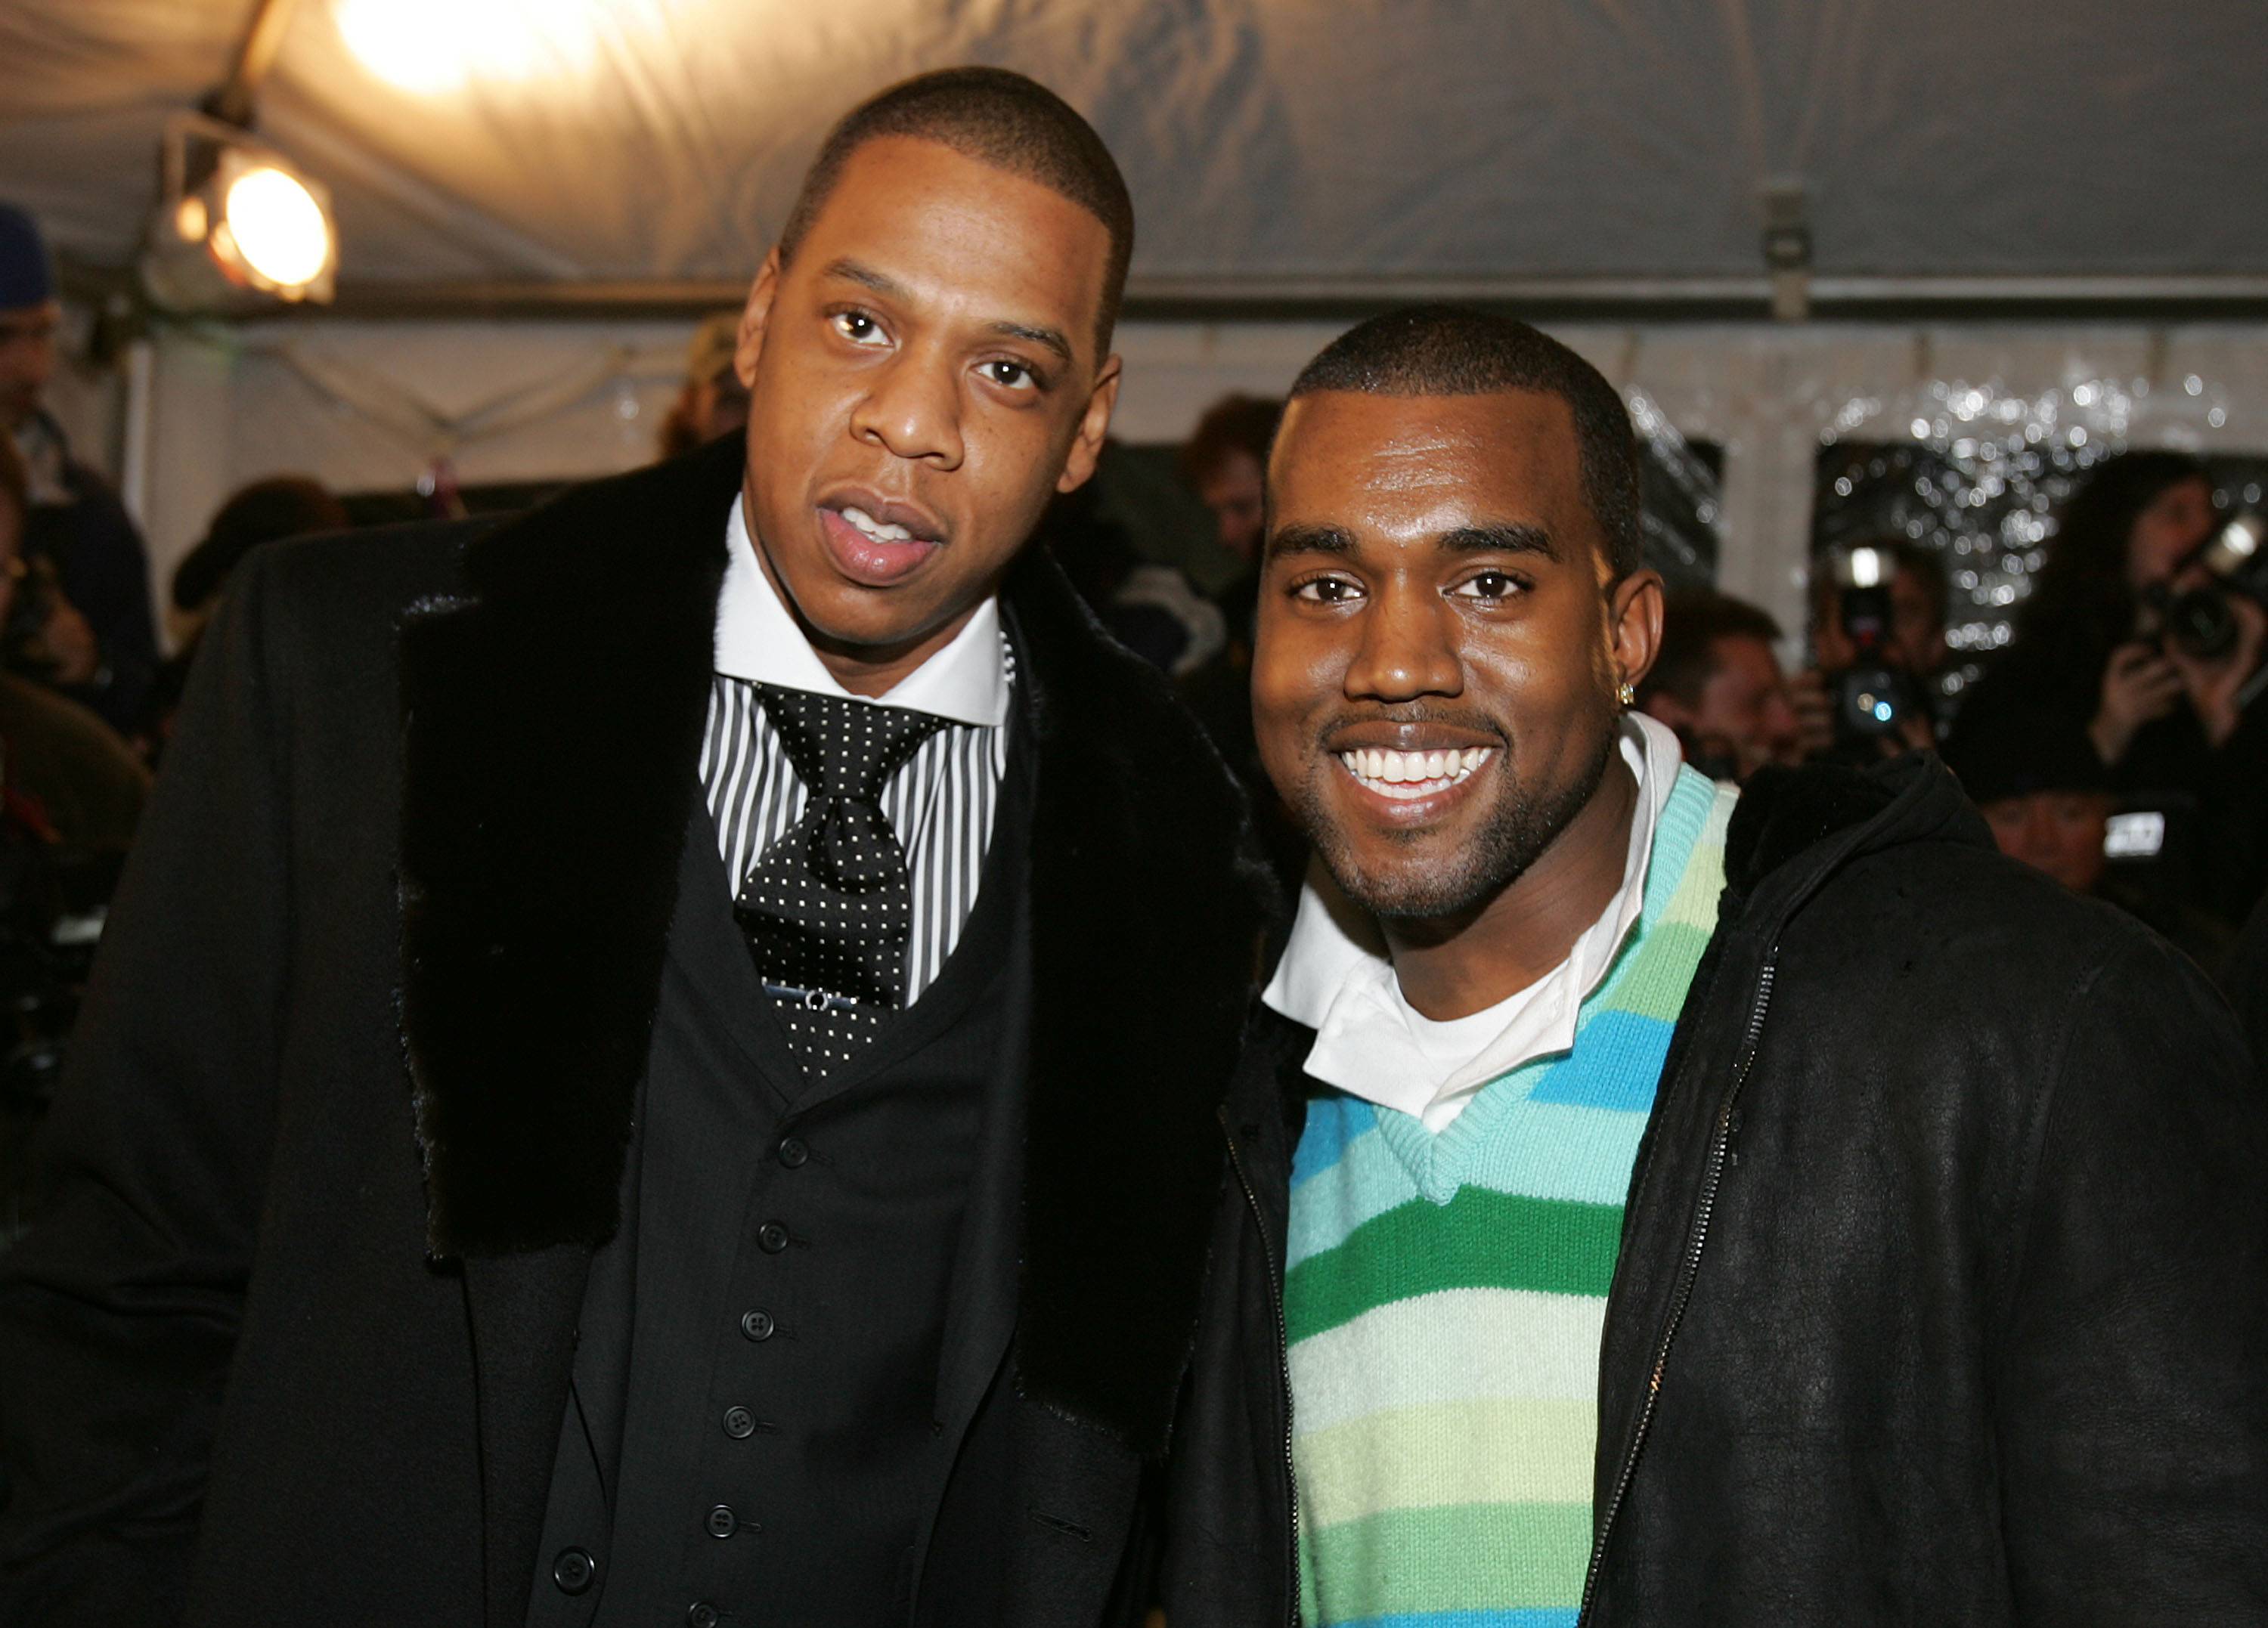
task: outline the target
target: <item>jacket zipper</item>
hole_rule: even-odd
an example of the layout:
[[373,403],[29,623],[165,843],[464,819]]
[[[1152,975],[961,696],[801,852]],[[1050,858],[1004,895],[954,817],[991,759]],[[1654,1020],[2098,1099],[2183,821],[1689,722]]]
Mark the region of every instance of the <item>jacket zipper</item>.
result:
[[1218,1112],[1232,1162],[1258,1231],[1267,1271],[1278,1337],[1278,1371],[1283,1420],[1283,1465],[1289,1512],[1287,1628],[1299,1628],[1299,1536],[1300,1515],[1292,1456],[1292,1394],[1288,1364],[1288,1328],[1282,1278],[1269,1240],[1264,1215],[1224,1108]]
[[1589,1622],[1592,1604],[1612,1526],[1633,1479],[1637,1462],[1653,1416],[1670,1348],[1690,1302],[1712,1220],[1730,1140],[1733,1109],[1751,1070],[1776,975],[1777,945],[1764,961],[1734,1076],[1719,1107],[1697,1208],[1684,1254],[1669,1314],[1659,1342],[1638,1425],[1594,1540],[1578,1618],[1578,1628]]

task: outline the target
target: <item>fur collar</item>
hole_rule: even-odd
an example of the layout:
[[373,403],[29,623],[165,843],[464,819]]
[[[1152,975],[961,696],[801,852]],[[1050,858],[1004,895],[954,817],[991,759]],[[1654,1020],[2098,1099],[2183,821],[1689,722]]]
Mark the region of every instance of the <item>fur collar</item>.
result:
[[[645,1063],[706,708],[725,524],[743,466],[730,441],[669,465],[581,488],[468,545],[464,598],[421,606],[401,633],[406,741],[402,860],[403,1023],[428,1186],[430,1248],[438,1257],[521,1254],[565,1243],[594,1248],[615,1232],[634,1089]],[[1191,1341],[1223,1150],[1214,1117],[1234,1062],[1269,888],[1233,784],[1163,677],[1108,641],[1048,555],[1032,550],[1012,570],[1003,597],[1022,651],[1039,763],[1031,842],[1035,980],[1017,1373],[1026,1395],[1147,1453],[1160,1450]]]

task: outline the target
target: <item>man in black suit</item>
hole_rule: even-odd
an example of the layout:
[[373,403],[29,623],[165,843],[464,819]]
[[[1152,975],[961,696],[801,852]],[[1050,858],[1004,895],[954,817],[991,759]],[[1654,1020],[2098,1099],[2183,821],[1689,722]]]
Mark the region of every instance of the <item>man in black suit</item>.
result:
[[1155,1501],[1213,1236],[1236,1206],[1219,1120],[1263,913],[1238,796],[1161,678],[1103,638],[1027,537],[1048,499],[1092,473],[1119,383],[1108,343],[1133,230],[1123,183],[1094,132],[1049,92],[1011,73],[962,69],[907,82],[855,110],[828,140],[746,307],[735,366],[752,393],[747,436],[570,494],[527,517],[283,544],[248,560],[206,645],[102,953],[74,1067],[52,1118],[33,1228],[0,1270],[0,1447],[14,1490],[0,1522],[0,1616],[11,1623],[1099,1623],[1138,1611],[1161,1529]]

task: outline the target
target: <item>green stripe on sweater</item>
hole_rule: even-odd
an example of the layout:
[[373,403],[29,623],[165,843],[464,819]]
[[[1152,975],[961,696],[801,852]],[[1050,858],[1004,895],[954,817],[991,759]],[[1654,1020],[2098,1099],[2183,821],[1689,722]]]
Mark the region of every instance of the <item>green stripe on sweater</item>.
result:
[[1620,1239],[1622,1206],[1540,1198],[1467,1186],[1446,1207],[1417,1199],[1365,1222],[1338,1245],[1303,1261],[1288,1277],[1286,1298],[1293,1344],[1341,1324],[1376,1306],[1442,1289],[1498,1288],[1604,1296],[1609,1286]]
[[1432,1610],[1478,1610],[1548,1607],[1564,1603],[1567,1579],[1584,1575],[1592,1538],[1592,1510],[1588,1501],[1560,1504],[1482,1504],[1393,1511],[1329,1528],[1303,1530],[1304,1579],[1332,1579],[1329,1599],[1304,1601],[1304,1622],[1339,1622]]

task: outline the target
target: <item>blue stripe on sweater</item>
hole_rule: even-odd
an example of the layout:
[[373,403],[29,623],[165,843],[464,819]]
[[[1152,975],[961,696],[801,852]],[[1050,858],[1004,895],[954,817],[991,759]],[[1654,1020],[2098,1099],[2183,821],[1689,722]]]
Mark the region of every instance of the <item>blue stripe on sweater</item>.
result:
[[1346,1094],[1336,1093],[1309,1104],[1306,1125],[1295,1153],[1291,1184],[1295,1188],[1337,1163],[1349,1142],[1377,1126],[1377,1113],[1372,1104]]
[[1529,1100],[1635,1112],[1650,1111],[1674,1031],[1674,1024],[1635,1013],[1610,1008],[1596,1012],[1586,1025],[1575,1050],[1534,1086]]

